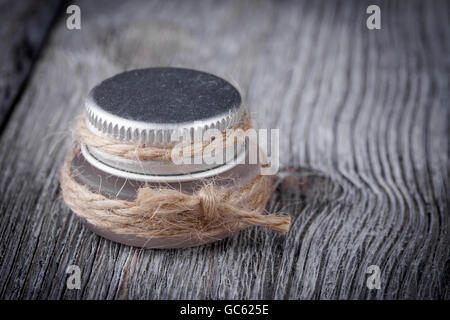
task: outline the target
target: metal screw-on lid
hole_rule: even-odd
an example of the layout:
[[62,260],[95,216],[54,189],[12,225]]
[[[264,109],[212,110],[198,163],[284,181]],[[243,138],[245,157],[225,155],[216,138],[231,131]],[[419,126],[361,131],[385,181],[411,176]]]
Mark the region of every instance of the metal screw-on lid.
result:
[[87,127],[95,134],[127,141],[136,141],[154,144],[166,144],[172,142],[172,133],[177,130],[191,134],[197,130],[203,131],[213,127],[222,131],[237,124],[241,119],[243,107],[241,97],[237,89],[228,82],[221,78],[201,71],[179,68],[149,68],[125,72],[105,80],[91,90],[85,104],[87,113],[86,122]]

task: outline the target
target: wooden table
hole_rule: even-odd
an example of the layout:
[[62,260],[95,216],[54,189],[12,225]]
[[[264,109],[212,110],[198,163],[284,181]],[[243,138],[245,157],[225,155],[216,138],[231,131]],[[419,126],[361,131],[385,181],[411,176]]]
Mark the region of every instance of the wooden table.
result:
[[[67,3],[29,0],[1,2],[0,85],[0,297],[10,299],[248,299],[347,299],[450,298],[449,141],[450,1],[160,1],[140,2],[80,1],[82,30],[67,30]],[[58,172],[71,143],[69,128],[82,111],[84,98],[91,87],[99,81],[122,71],[137,68],[166,65],[196,68],[221,75],[238,83],[254,120],[262,128],[280,128],[280,152],[283,168],[277,178],[278,188],[267,210],[290,212],[293,218],[292,228],[285,237],[256,227],[213,245],[181,250],[144,250],[118,244],[101,238],[85,229],[62,201]],[[381,9],[381,31],[366,28],[366,6],[377,3]],[[66,268],[74,264],[81,268],[81,289],[68,290]],[[366,285],[371,264],[380,267],[380,289],[369,289]]]

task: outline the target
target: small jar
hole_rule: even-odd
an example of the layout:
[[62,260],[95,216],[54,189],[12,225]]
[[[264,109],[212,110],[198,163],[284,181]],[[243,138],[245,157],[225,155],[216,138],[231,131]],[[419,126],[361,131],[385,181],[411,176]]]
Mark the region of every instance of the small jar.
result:
[[[122,73],[102,82],[92,89],[85,102],[85,126],[92,134],[119,142],[150,145],[165,148],[179,142],[180,132],[194,140],[208,129],[215,128],[221,132],[240,125],[245,113],[239,91],[227,81],[214,75],[194,70],[178,68],[150,68]],[[143,160],[126,158],[111,154],[92,146],[81,143],[80,148],[71,161],[70,169],[79,183],[86,186],[91,190],[112,199],[132,201],[136,198],[137,192],[141,187],[170,188],[187,193],[193,193],[211,180],[217,185],[236,190],[252,181],[260,174],[260,163],[248,164],[248,147],[246,143],[224,147],[233,149],[223,150],[225,155],[223,163],[207,163],[203,157],[191,159],[190,163],[176,164],[171,161]],[[82,219],[84,224],[99,235],[114,241],[129,245],[148,248],[169,248],[194,246],[213,240],[194,239],[178,240],[157,238],[153,239],[141,238],[137,236],[119,234],[97,227]],[[214,240],[228,236],[229,232],[226,232]]]

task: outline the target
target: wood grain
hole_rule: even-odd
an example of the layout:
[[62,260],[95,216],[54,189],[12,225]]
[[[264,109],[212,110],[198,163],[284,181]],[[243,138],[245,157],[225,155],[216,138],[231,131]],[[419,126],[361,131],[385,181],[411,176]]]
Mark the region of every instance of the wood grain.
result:
[[47,39],[48,33],[60,9],[61,0],[41,1],[26,1],[4,1],[0,2],[0,37],[1,41],[0,44],[0,132],[1,132],[13,106],[17,99],[20,98],[21,91],[25,88],[25,84],[34,63]]
[[[376,1],[382,9],[382,30],[369,31],[365,26],[367,2],[361,1],[266,1],[181,1],[121,2],[81,1],[82,30],[68,31],[62,17],[1,137],[0,154],[0,297],[10,299],[250,299],[424,299],[450,299],[449,142],[449,104],[450,30],[448,22],[450,6],[448,1]],[[71,144],[67,128],[81,111],[84,97],[96,82],[123,70],[160,65],[182,66],[205,70],[222,75],[239,83],[253,117],[260,127],[279,128],[281,139],[280,152],[284,170],[279,174],[277,191],[268,209],[289,211],[293,218],[292,230],[285,236],[255,228],[215,244],[182,250],[142,250],[107,241],[86,230],[62,202],[58,179],[60,166]],[[80,265],[82,273],[81,290],[67,290],[65,269],[72,264]],[[381,290],[369,290],[366,285],[367,269],[371,264],[381,267]]]

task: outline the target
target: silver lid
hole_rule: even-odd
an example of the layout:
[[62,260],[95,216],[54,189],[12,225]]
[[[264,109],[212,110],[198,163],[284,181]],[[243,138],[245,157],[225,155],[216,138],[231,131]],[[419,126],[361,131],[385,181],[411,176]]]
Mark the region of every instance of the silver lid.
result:
[[193,138],[195,130],[203,132],[211,127],[222,131],[239,123],[243,110],[241,97],[238,90],[227,81],[214,75],[199,71],[180,68],[149,68],[125,72],[105,80],[92,89],[86,100],[86,124],[89,130],[94,134],[120,140],[142,142],[153,144],[165,144],[178,141],[178,135],[189,133]]

